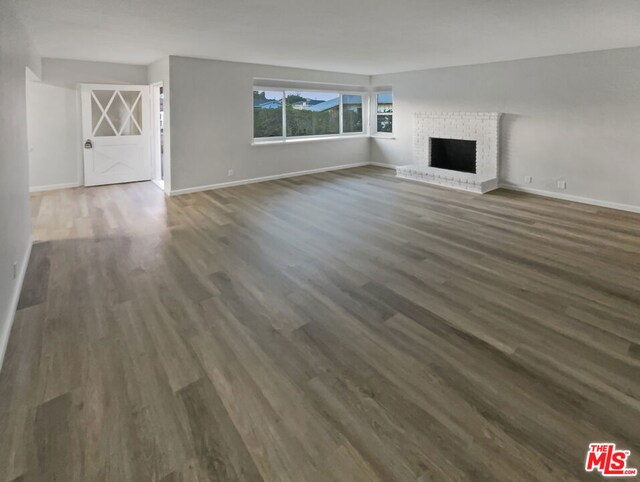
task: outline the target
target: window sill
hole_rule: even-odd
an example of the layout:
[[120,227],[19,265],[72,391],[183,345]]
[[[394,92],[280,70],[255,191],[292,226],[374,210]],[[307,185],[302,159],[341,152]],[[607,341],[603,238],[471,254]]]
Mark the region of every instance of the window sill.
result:
[[322,141],[335,140],[356,139],[360,139],[370,137],[365,134],[354,134],[352,135],[320,136],[314,137],[294,138],[288,139],[284,139],[260,141],[253,140],[251,143],[252,146],[264,146],[273,145],[292,144],[309,142]]
[[396,139],[395,135],[391,134],[372,134],[371,137],[377,139],[383,139],[394,140]]

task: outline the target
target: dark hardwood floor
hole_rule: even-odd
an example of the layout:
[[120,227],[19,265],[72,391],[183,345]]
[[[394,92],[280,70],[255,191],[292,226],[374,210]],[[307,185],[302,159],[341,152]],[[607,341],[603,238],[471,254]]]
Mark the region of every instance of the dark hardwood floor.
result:
[[640,468],[640,216],[501,190],[481,196],[397,180],[388,169],[361,168],[168,198],[150,183],[55,191],[32,196],[35,244],[0,380],[0,481],[286,481],[599,480],[600,476],[583,472],[589,441],[612,441],[632,452],[628,465]]

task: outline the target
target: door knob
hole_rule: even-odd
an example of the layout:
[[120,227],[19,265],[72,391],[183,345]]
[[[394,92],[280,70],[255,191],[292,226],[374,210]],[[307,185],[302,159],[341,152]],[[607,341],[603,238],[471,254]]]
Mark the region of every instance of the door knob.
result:
[[92,146],[92,141],[89,139],[87,139],[84,144],[84,148],[86,149],[90,149],[94,146]]

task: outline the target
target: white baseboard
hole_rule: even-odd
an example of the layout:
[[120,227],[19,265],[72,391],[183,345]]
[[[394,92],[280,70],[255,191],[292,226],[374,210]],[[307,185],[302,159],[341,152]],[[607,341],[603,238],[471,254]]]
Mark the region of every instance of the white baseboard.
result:
[[164,192],[165,192],[165,181],[163,180],[151,179],[151,182],[161,190]]
[[319,173],[346,169],[370,165],[370,162],[363,162],[344,165],[321,168],[303,171],[292,172],[281,174],[228,182],[199,186],[188,188],[172,190],[170,195],[173,196],[211,190],[262,182],[300,176]]
[[29,188],[30,193],[48,191],[62,189],[73,188],[82,186],[82,184],[75,182],[71,183],[55,184],[50,185],[34,186]]
[[390,169],[395,170],[398,166],[390,164],[381,163],[377,162],[370,162],[369,165],[377,166],[378,167]]
[[504,182],[501,182],[499,187],[510,190],[528,193],[558,199],[596,206],[620,210],[637,213],[640,213],[640,206],[631,205],[600,200],[579,196],[568,194],[560,193],[538,189],[525,187]]
[[8,312],[6,314],[6,318],[0,330],[0,369],[1,371],[9,339],[20,297],[24,280],[30,257],[33,240],[30,235],[27,248],[23,258],[15,285],[14,292],[11,299]]

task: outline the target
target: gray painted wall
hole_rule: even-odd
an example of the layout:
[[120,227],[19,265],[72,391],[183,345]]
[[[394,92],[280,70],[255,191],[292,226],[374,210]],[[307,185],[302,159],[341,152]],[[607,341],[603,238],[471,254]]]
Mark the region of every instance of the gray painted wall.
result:
[[[356,163],[369,163],[369,138],[312,141],[286,144],[251,146],[253,132],[251,92],[254,78],[280,79],[367,86],[370,80],[368,76],[250,64],[179,57],[170,57],[171,111],[171,173],[172,191],[227,182]],[[234,170],[234,176],[227,176],[229,168]]]
[[[169,132],[167,153],[168,191],[370,161],[397,165],[413,163],[413,113],[420,111],[502,111],[501,181],[529,189],[639,207],[640,203],[640,135],[640,47],[488,64],[374,76],[366,76],[181,57],[164,58],[149,67],[49,59],[43,59],[42,80],[29,127],[31,136],[31,186],[82,182],[82,141],[79,125],[80,107],[77,86],[78,82],[143,83],[163,80],[166,85]],[[395,139],[351,139],[305,142],[285,145],[251,146],[252,122],[249,94],[254,77],[355,85],[392,85],[395,98]],[[567,181],[567,190],[557,189],[557,180]],[[524,176],[532,176],[533,183],[525,184]],[[234,170],[234,176],[227,176],[229,168]]]
[[[423,111],[495,111],[504,113],[501,123],[501,180],[517,186],[640,207],[640,47],[469,66],[373,76],[372,85],[392,85],[394,94],[394,128],[396,139],[372,139],[372,162],[399,165],[412,163],[413,113]],[[556,188],[558,179],[566,180],[567,188],[563,190]],[[534,178],[532,184],[525,184],[524,179],[528,174]]]
[[52,59],[43,59],[41,80],[30,82],[28,88],[29,147],[30,153],[30,187],[35,190],[43,188],[64,187],[83,184],[83,160],[81,120],[81,107],[78,83],[132,84],[147,84],[147,67],[143,66],[81,61]]
[[4,356],[10,328],[20,289],[20,274],[15,280],[13,274],[13,262],[17,263],[18,273],[23,272],[27,261],[26,256],[30,247],[31,227],[29,196],[26,102],[26,67],[30,68],[36,75],[40,75],[40,60],[32,46],[22,26],[14,14],[12,2],[0,2],[0,84],[2,88],[0,95],[0,366]]

